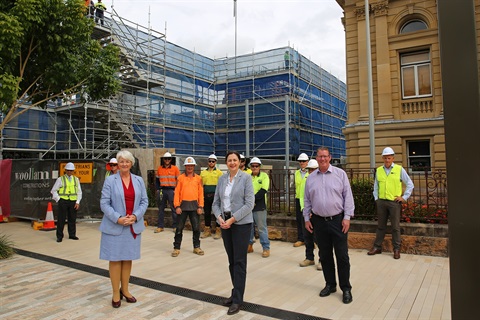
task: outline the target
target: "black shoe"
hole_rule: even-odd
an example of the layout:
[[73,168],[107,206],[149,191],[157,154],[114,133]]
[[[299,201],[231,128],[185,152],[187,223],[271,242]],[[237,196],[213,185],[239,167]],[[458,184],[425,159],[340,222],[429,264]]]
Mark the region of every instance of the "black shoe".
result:
[[232,315],[238,313],[240,311],[241,305],[239,304],[232,304],[229,308],[227,313],[228,315]]
[[233,302],[232,297],[228,297],[230,298],[223,300],[222,305],[225,306],[231,306]]
[[76,236],[70,236],[69,239],[75,240],[79,240],[80,239]]
[[332,286],[327,284],[321,291],[319,295],[320,297],[324,297],[328,296],[332,293],[336,292],[336,286]]
[[56,242],[62,242],[62,238],[57,238]]
[[347,290],[343,291],[343,298],[342,300],[344,304],[348,304],[352,302],[353,300],[353,298],[350,290]]

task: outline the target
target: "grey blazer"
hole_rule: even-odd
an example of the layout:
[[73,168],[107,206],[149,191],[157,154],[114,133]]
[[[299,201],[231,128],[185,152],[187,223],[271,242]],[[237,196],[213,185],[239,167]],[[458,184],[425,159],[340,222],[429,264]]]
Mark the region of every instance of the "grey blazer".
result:
[[[233,215],[236,221],[235,224],[245,224],[253,222],[252,210],[254,206],[254,193],[252,179],[251,175],[243,171],[239,171],[235,179],[233,187],[230,195],[232,216]],[[212,211],[217,219],[224,211],[222,198],[223,200],[228,180],[230,175],[228,173],[221,176],[220,177],[216,188]]]
[[[119,174],[114,174],[106,178],[103,186],[100,203],[101,210],[104,214],[99,228],[101,232],[113,235],[120,235],[124,227],[124,226],[117,223],[119,218],[126,215],[125,199],[121,177]],[[131,183],[133,183],[135,195],[133,214],[137,217],[137,221],[132,225],[135,233],[139,234],[145,229],[144,218],[143,218],[148,206],[148,198],[143,179],[139,176],[131,174]]]

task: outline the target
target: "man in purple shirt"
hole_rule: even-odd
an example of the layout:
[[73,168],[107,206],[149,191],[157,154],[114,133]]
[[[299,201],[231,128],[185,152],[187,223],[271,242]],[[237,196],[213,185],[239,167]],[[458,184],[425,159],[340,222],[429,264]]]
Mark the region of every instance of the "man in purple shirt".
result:
[[314,232],[320,253],[320,259],[326,284],[320,293],[320,297],[325,297],[336,291],[336,285],[335,264],[333,256],[333,249],[335,249],[335,254],[338,271],[339,284],[343,294],[342,302],[346,304],[352,302],[351,285],[349,280],[350,276],[350,266],[348,252],[348,232],[350,225],[350,219],[354,214],[354,201],[348,177],[343,170],[330,165],[331,156],[328,148],[322,147],[317,149],[317,154],[316,158],[319,168],[310,174],[306,182],[303,213],[305,221],[305,227],[308,232]]

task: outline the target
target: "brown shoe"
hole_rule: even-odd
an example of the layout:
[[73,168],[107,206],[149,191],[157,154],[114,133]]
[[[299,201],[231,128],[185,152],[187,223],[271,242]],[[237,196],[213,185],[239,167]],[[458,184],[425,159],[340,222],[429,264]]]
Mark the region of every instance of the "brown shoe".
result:
[[193,253],[197,254],[198,255],[204,255],[204,251],[199,247],[193,249]]
[[268,258],[270,255],[270,250],[263,250],[262,257],[264,258]]
[[367,254],[370,255],[374,255],[383,253],[382,252],[382,250],[380,249],[376,249],[375,247],[373,248],[369,251],[368,252]]
[[301,262],[299,264],[300,267],[306,267],[312,265],[313,265],[316,263],[312,260],[304,259],[306,260],[304,260]]
[[172,257],[176,257],[180,254],[180,250],[178,249],[174,249],[171,254]]
[[254,244],[249,244],[248,247],[247,253],[251,253],[254,252],[253,245]]
[[213,236],[213,237],[215,240],[220,239],[222,238],[221,229],[218,227],[217,227],[214,235]]
[[204,231],[201,236],[202,237],[199,237],[203,239],[211,236],[211,232],[210,228],[206,227],[205,227]]
[[159,233],[164,231],[164,228],[156,228],[154,231],[154,233]]
[[400,252],[397,248],[397,250],[394,250],[394,256],[393,254],[394,259],[400,259]]
[[299,247],[304,245],[304,242],[300,241],[296,241],[293,245],[293,247]]

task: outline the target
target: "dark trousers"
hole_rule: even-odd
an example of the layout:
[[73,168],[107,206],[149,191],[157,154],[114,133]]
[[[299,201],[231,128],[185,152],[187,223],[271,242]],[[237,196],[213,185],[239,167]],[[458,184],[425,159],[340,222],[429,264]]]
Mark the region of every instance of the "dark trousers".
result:
[[[215,230],[216,224],[216,220],[214,217],[212,220],[212,207],[214,199],[214,194],[205,194],[204,197],[204,210],[205,228],[209,227],[213,227]],[[213,219],[213,223],[212,225],[212,221]]]
[[169,203],[171,211],[172,219],[172,227],[176,229],[177,223],[177,215],[174,208],[173,204],[174,198],[174,189],[164,189],[166,188],[162,189],[162,195],[158,202],[159,203],[158,207],[159,209],[158,214],[158,218],[157,227],[160,228],[164,228],[164,222],[165,208],[167,207],[167,203]]
[[178,220],[178,224],[175,231],[174,241],[173,246],[174,244],[174,249],[180,249],[183,237],[183,229],[184,229],[187,217],[189,217],[192,226],[193,236],[192,235],[194,249],[200,247],[200,236],[199,219],[199,215],[194,211],[183,211],[179,216]]
[[342,233],[342,226],[343,214],[337,215],[331,220],[326,220],[323,218],[314,214],[312,218],[314,228],[314,232],[320,253],[320,259],[326,284],[332,286],[336,286],[335,263],[333,256],[333,250],[335,250],[336,263],[338,267],[338,275],[340,287],[342,291],[351,290],[351,285],[349,281],[350,275],[350,266],[348,252],[348,233]]
[[300,200],[299,199],[295,199],[296,214],[297,234],[297,240],[303,242],[305,241],[304,236],[304,231],[305,227],[303,215],[300,204]]
[[[305,229],[304,217],[303,219],[303,230],[305,246],[305,258],[309,260],[314,261],[315,260],[314,256],[314,242],[315,244],[314,232],[312,232],[312,233]],[[313,226],[313,221],[311,221],[311,222]]]
[[241,225],[236,224],[232,224],[229,229],[222,229],[222,238],[229,262],[229,270],[233,288],[231,294],[233,304],[242,304],[245,290],[247,269],[247,252],[252,225],[254,224],[250,223]]
[[58,215],[57,222],[56,235],[58,239],[63,239],[65,233],[63,232],[66,218],[68,221],[68,231],[69,237],[76,237],[76,211],[74,207],[76,202],[75,200],[68,200],[60,199],[58,202]]
[[387,224],[389,218],[391,223],[392,229],[392,243],[394,250],[400,250],[401,244],[400,218],[401,216],[401,203],[393,201],[378,199],[376,202],[376,208],[378,219],[378,224],[376,232],[376,238],[374,243],[374,247],[378,249],[382,249],[382,244],[385,236]]
[[95,18],[95,22],[98,23],[99,19],[102,26],[104,25],[104,11],[102,10],[96,9],[95,16],[96,16]]

